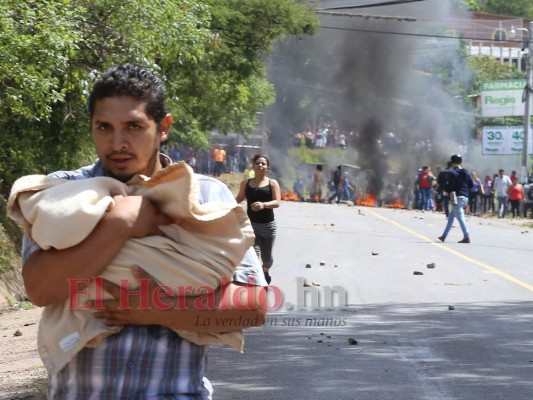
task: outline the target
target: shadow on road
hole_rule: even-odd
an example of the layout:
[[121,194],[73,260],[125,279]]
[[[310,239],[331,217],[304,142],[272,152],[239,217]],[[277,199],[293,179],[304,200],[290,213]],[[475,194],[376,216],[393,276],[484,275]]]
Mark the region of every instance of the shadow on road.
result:
[[[451,307],[446,304],[376,304],[348,310],[309,312],[297,314],[272,314],[265,326],[247,331],[245,354],[240,354],[228,348],[212,348],[210,352],[210,367],[208,375],[214,385],[216,400],[263,399],[390,399],[473,400],[530,399],[533,392],[532,372],[533,368],[533,322],[531,304],[526,302],[509,303],[456,304]],[[344,326],[330,326],[331,321],[345,320]],[[350,344],[349,338],[355,339],[358,344]]]

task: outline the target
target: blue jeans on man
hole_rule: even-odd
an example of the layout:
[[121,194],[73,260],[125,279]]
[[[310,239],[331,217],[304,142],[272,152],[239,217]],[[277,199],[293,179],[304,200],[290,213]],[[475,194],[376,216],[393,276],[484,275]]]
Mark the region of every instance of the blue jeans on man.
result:
[[432,189],[430,188],[420,188],[421,202],[422,210],[426,210],[427,211],[432,210]]
[[468,197],[462,196],[457,196],[457,204],[451,204],[452,202],[449,204],[452,205],[451,211],[449,212],[448,221],[445,229],[443,235],[439,238],[442,242],[446,238],[452,227],[455,217],[459,222],[460,226],[463,233],[463,240],[469,240],[469,232],[466,223],[464,208],[468,205]]
[[508,197],[506,196],[502,196],[498,195],[497,197],[498,203],[498,217],[501,218],[505,218],[508,212]]

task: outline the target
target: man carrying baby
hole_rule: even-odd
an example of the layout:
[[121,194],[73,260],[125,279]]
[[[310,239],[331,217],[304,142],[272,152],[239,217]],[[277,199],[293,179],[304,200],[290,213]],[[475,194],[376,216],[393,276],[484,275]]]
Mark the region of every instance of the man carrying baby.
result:
[[[63,369],[49,377],[49,399],[117,399],[121,398],[154,399],[162,398],[183,399],[211,399],[212,388],[206,377],[207,347],[194,344],[178,336],[173,330],[179,329],[208,332],[239,330],[245,326],[218,326],[214,324],[198,324],[197,320],[214,321],[218,318],[229,318],[246,321],[255,320],[259,326],[265,318],[264,291],[265,282],[255,253],[250,249],[235,272],[232,282],[217,289],[215,293],[215,307],[199,308],[194,306],[194,298],[185,300],[190,307],[156,307],[152,300],[155,296],[148,296],[149,307],[144,306],[138,296],[129,297],[127,309],[119,308],[121,288],[104,281],[104,289],[117,300],[104,301],[105,308],[96,312],[96,316],[105,320],[107,324],[124,328],[120,332],[107,338],[99,347],[82,349]],[[88,179],[99,176],[107,176],[126,182],[135,175],[142,174],[149,177],[172,162],[159,152],[160,144],[167,140],[174,117],[166,111],[163,83],[152,71],[134,64],[121,64],[106,71],[94,85],[89,98],[89,107],[92,137],[98,157],[95,164],[72,171],[55,172],[52,176],[64,179]],[[115,195],[114,206],[104,216],[89,236],[78,245],[62,250],[42,250],[25,236],[23,252],[23,279],[28,296],[36,306],[45,306],[65,301],[69,296],[69,282],[97,278],[129,239],[163,234],[157,226],[169,224],[169,218],[145,197]],[[212,178],[197,175],[199,187],[199,202],[234,201],[231,193],[224,184]],[[251,283],[256,286],[251,290],[242,291],[241,295],[250,297],[235,304],[231,301],[239,287]],[[151,279],[139,266],[132,269],[139,279]],[[157,283],[150,280],[149,291],[158,291]]]

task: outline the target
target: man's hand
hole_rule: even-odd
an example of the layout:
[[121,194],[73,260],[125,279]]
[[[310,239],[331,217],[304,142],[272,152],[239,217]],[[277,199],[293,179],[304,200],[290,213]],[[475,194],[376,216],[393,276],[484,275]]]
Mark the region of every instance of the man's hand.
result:
[[[77,245],[63,250],[50,249],[45,251],[37,250],[27,259],[23,269],[23,275],[26,292],[34,304],[38,306],[44,306],[63,301],[69,298],[70,294],[69,279],[89,279],[101,275],[106,266],[112,261],[128,239],[153,235],[165,236],[157,227],[161,225],[167,225],[171,223],[169,217],[162,213],[158,209],[148,198],[140,196],[126,196],[116,195],[114,207],[104,216],[89,236],[83,241]],[[54,285],[49,284],[54,281]]]
[[[268,306],[266,302],[266,288],[256,286],[240,286],[233,283],[225,284],[210,293],[199,293],[184,297],[175,297],[172,291],[177,289],[158,285],[152,277],[139,267],[134,266],[132,271],[141,285],[140,289],[136,290],[133,295],[128,295],[127,290],[104,280],[104,290],[113,296],[114,300],[103,300],[103,310],[97,309],[93,316],[100,319],[105,319],[108,326],[140,325],[159,325],[175,330],[185,330],[197,332],[225,332],[247,328],[254,326],[260,326],[264,323]],[[237,323],[229,327],[225,324],[217,323],[224,320],[243,321],[242,326]],[[93,305],[102,305],[93,301]]]
[[124,228],[128,230],[129,237],[134,238],[138,238],[153,235],[161,235],[162,233],[158,228],[159,225],[167,225],[171,223],[170,218],[159,211],[157,207],[146,197],[142,196],[127,196],[117,195],[113,197],[115,203],[112,209],[106,214],[105,219],[122,224]]
[[[103,301],[103,310],[95,312],[93,315],[99,319],[105,319],[108,326],[139,325],[163,325],[161,322],[163,316],[161,312],[174,306],[175,298],[171,297],[173,293],[165,291],[164,287],[159,286],[155,280],[143,270],[137,266],[132,266],[132,272],[141,286],[139,289],[133,291],[135,295],[129,295],[126,289],[105,280],[103,282],[103,289],[115,299]],[[93,301],[93,305],[98,303]]]

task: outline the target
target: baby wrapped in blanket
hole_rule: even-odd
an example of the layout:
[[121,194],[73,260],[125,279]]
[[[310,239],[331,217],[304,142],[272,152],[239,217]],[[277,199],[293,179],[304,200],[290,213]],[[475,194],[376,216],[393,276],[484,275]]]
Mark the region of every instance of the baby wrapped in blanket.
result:
[[[126,184],[112,178],[101,177],[79,180],[66,180],[38,175],[24,176],[14,183],[8,202],[8,215],[23,226],[30,238],[44,250],[55,248],[60,250],[74,246],[86,238],[114,203],[111,193],[147,196],[160,210],[171,218],[172,224],[158,227],[166,236],[152,236],[129,239],[102,274],[102,278],[119,285],[122,279],[130,282],[130,290],[138,289],[139,285],[131,271],[132,265],[139,265],[160,284],[176,288],[190,287],[189,293],[196,294],[195,288],[206,287],[217,289],[224,278],[230,282],[234,270],[254,241],[253,231],[245,211],[235,203],[198,203],[198,186],[192,170],[186,163],[182,162],[161,169],[151,179],[138,174]],[[118,332],[122,328],[106,326],[104,321],[94,318],[90,310],[72,307],[68,298],[65,302],[45,307],[39,326],[38,343],[39,353],[50,374],[56,373],[84,346],[95,347],[107,336]],[[228,344],[242,351],[243,345],[243,331],[223,333],[203,333],[175,330],[183,338],[200,345],[213,344]],[[88,299],[95,300],[97,289],[93,281],[88,290]]]

